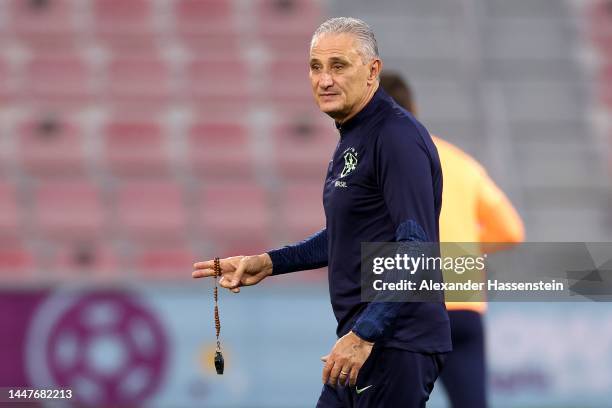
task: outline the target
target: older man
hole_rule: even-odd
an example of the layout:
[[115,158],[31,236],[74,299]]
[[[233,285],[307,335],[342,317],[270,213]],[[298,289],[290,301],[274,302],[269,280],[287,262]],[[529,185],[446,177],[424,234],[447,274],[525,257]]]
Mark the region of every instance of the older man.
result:
[[[310,78],[314,97],[320,109],[335,120],[340,138],[328,170],[323,190],[323,201],[326,217],[326,228],[299,243],[253,256],[225,258],[221,261],[222,279],[221,285],[237,293],[241,287],[256,284],[268,276],[328,266],[330,296],[337,323],[337,341],[328,355],[324,357],[323,390],[316,407],[424,407],[447,352],[451,350],[450,330],[447,312],[442,302],[362,302],[360,283],[361,242],[438,241],[438,220],[441,207],[442,175],[437,151],[426,129],[412,116],[396,104],[378,85],[382,64],[373,32],[367,24],[358,19],[341,17],[325,21],[313,34],[310,50]],[[212,261],[195,263],[193,277],[213,276]]]

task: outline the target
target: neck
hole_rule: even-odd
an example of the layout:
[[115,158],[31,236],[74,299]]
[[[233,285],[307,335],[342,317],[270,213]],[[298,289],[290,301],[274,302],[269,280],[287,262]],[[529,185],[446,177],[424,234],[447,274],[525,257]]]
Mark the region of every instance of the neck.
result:
[[364,96],[360,102],[351,113],[345,117],[339,120],[337,120],[338,124],[342,125],[343,124],[352,118],[362,110],[370,101],[373,97],[379,86],[379,81],[375,81],[368,89]]

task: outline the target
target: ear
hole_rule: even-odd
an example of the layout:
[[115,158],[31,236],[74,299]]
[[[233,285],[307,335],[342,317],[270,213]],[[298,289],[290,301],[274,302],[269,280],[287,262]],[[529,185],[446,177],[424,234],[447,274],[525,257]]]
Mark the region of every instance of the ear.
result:
[[379,76],[382,69],[382,60],[381,60],[377,58],[371,61],[369,69],[368,84],[372,84]]

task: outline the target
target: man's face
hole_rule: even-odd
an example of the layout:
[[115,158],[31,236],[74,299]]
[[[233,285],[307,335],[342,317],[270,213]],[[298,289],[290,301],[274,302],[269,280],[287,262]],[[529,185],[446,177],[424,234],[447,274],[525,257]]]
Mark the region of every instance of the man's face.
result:
[[364,64],[362,57],[358,51],[358,42],[352,34],[341,33],[343,34],[325,34],[317,39],[310,51],[310,78],[314,97],[321,111],[327,114],[339,122],[351,116],[363,107],[365,101],[368,97],[368,87],[375,81],[376,75],[372,75],[372,65],[376,60],[370,61]]

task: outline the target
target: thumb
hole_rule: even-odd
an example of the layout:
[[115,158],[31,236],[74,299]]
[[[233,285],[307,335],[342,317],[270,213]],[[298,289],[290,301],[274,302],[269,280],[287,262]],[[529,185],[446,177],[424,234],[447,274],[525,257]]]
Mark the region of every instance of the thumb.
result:
[[322,362],[325,362],[326,363],[329,357],[329,354],[328,354],[324,356],[323,356],[320,358]]

